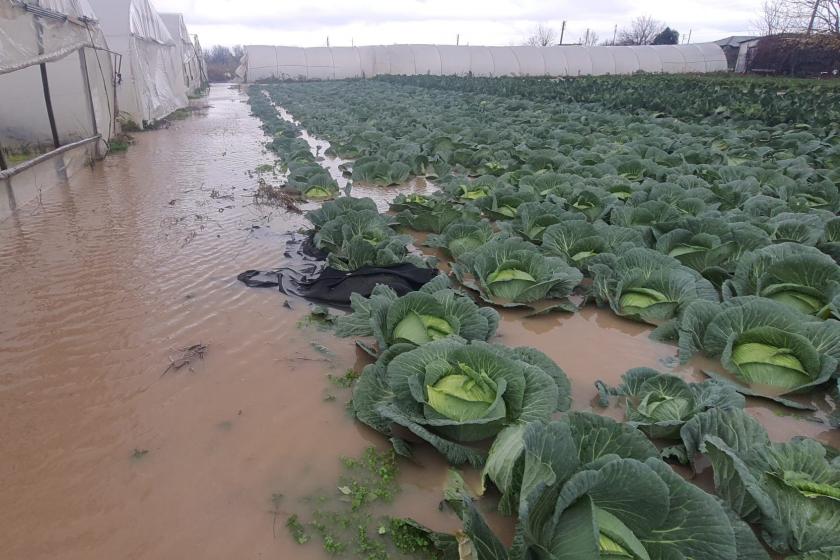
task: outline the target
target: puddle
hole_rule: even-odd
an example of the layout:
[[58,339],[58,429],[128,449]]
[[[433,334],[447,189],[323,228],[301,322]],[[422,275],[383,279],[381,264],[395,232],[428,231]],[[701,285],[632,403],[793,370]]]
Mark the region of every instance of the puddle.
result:
[[[263,149],[264,136],[239,91],[214,85],[205,114],[189,116],[166,129],[139,134],[129,151],[82,170],[0,224],[0,420],[6,433],[0,441],[0,557],[36,559],[189,558],[329,558],[317,543],[299,547],[282,527],[275,538],[272,494],[283,494],[279,516],[298,511],[297,501],[338,479],[341,456],[358,456],[367,446],[388,447],[382,436],[351,420],[344,406],[350,395],[327,380],[368,363],[349,339],[336,339],[331,333],[297,326],[309,311],[306,303],[269,290],[248,289],[235,280],[242,270],[274,267],[283,257],[282,233],[305,226],[304,217],[253,204],[257,180],[248,173],[275,158]],[[592,408],[596,379],[614,384],[629,367],[647,366],[665,370],[675,363],[676,347],[648,340],[649,328],[590,307],[576,314],[523,319],[521,312],[505,311],[497,342],[538,347],[556,360],[572,379],[576,410]],[[441,531],[456,529],[456,520],[438,511],[446,463],[428,448],[419,449],[414,463],[401,463],[403,489],[392,509]],[[779,415],[779,408],[750,400],[750,409],[778,440],[802,433],[838,445],[838,436],[819,424]],[[373,197],[383,210],[397,193],[412,189],[357,186],[352,194]],[[162,374],[184,349],[198,343],[208,346],[203,358]],[[699,380],[700,362],[674,370]],[[492,525],[510,538],[510,521],[495,518]],[[326,158],[323,163],[333,169],[342,163]],[[467,473],[468,480],[477,485],[476,473]],[[312,146],[324,141],[304,136]]]

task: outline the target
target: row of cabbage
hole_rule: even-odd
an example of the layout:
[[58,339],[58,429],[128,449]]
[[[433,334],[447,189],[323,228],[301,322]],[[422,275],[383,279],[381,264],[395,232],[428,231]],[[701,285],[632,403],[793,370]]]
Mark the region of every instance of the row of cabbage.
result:
[[286,182],[285,186],[308,200],[324,200],[334,198],[339,192],[339,186],[327,170],[322,167],[312,153],[307,142],[300,137],[300,127],[280,117],[275,106],[260,88],[251,87],[248,92],[252,114],[261,120],[263,131],[272,139],[266,146],[280,158],[280,167]]
[[[357,419],[388,436],[399,453],[410,454],[409,438],[430,443],[453,464],[483,465],[483,478],[502,492],[501,511],[518,517],[514,547],[506,550],[462,491],[448,496],[463,519],[468,541],[461,543],[479,558],[769,558],[746,523],[760,524],[763,540],[774,550],[798,559],[840,558],[840,463],[835,452],[812,440],[797,439],[787,444],[771,444],[763,428],[743,412],[744,398],[730,383],[712,380],[698,385],[649,370],[630,370],[619,388],[599,387],[604,401],[617,394],[628,401],[626,424],[588,413],[570,413],[570,388],[564,372],[540,351],[528,348],[513,349],[487,342],[497,329],[498,312],[478,306],[441,276],[419,291],[401,297],[381,286],[368,298],[353,296],[353,313],[338,319],[338,335],[374,337],[376,346],[364,345],[378,360],[364,371],[354,390],[353,409]],[[494,304],[510,305],[548,299],[569,311],[590,296],[627,316],[657,324],[660,335],[678,337],[684,357],[699,349],[719,353],[723,364],[742,379],[774,367],[785,378],[837,371],[836,321],[826,318],[825,304],[809,316],[797,307],[801,299],[734,293],[738,266],[756,251],[784,246],[777,234],[780,224],[764,225],[784,212],[739,221],[713,204],[694,214],[680,210],[681,197],[665,205],[678,211],[672,222],[640,217],[657,206],[649,194],[660,183],[624,177],[629,196],[612,196],[608,210],[599,213],[561,193],[540,191],[531,185],[544,177],[560,177],[556,169],[528,169],[477,178],[451,174],[458,165],[438,159],[434,163],[446,169],[440,194],[401,196],[394,201],[395,216],[378,215],[372,201],[341,198],[310,214],[316,244],[329,253],[330,263],[351,271],[368,262],[432,264],[409,252],[409,238],[396,236],[397,225],[435,233],[426,242],[443,248],[454,258],[453,269],[460,282]],[[723,225],[739,224],[765,241],[732,257],[721,274],[709,274],[677,259],[680,255],[717,248],[696,243],[689,223],[709,221],[715,211]],[[717,499],[674,473],[661,457],[692,464],[700,452],[713,464]],[[683,228],[691,235],[672,256],[658,248],[659,238]],[[820,218],[820,233],[810,246],[826,248],[827,219]],[[797,214],[828,217],[805,202]],[[660,453],[645,436],[672,442]],[[728,229],[736,248],[742,232]],[[613,216],[630,215],[626,223],[613,223]],[[555,238],[563,251],[547,249]],[[721,304],[718,290],[731,295]],[[798,377],[795,388],[809,385]],[[746,213],[739,204],[731,212]]]
[[[353,295],[353,312],[336,319],[338,336],[373,338],[376,346],[363,345],[377,360],[365,368],[353,392],[352,409],[357,419],[387,436],[399,454],[411,456],[411,439],[429,443],[453,465],[469,464],[482,468],[483,486],[492,483],[502,495],[498,506],[502,514],[517,516],[517,534],[509,550],[489,528],[463,484],[448,490],[447,498],[464,523],[460,557],[484,559],[529,558],[621,558],[770,559],[747,523],[759,524],[765,541],[772,549],[798,559],[836,558],[840,551],[840,519],[837,514],[840,485],[840,461],[834,451],[812,440],[798,439],[786,444],[772,444],[762,426],[742,411],[745,400],[728,382],[687,383],[678,377],[648,369],[630,370],[619,387],[599,386],[605,406],[614,395],[627,400],[626,424],[590,413],[571,412],[570,384],[563,370],[536,348],[510,348],[489,342],[498,327],[499,313],[490,307],[481,307],[450,283],[448,276],[440,275],[419,290],[399,297],[390,287],[379,285],[369,298]],[[348,235],[356,224],[378,220],[371,199],[340,198],[308,214],[317,244],[332,255],[332,245],[320,243],[335,224],[342,224]],[[673,471],[663,458],[691,465],[704,453],[714,468],[718,498],[698,488]],[[380,228],[394,223],[392,218],[379,215]],[[666,445],[661,452],[650,440]],[[364,231],[353,235],[365,240]]]
[[396,83],[456,91],[521,97],[537,100],[560,102],[597,103],[614,110],[656,112],[686,120],[708,119],[715,121],[735,120],[754,121],[787,129],[802,126],[836,128],[840,118],[840,83],[836,80],[793,80],[788,78],[694,75],[589,76],[562,79],[456,76],[417,75],[413,76],[381,76],[376,79]]

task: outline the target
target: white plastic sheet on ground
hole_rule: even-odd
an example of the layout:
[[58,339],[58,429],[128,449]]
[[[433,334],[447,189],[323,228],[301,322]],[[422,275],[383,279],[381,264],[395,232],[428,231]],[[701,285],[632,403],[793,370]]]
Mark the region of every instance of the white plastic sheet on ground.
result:
[[245,54],[237,74],[243,81],[252,82],[269,79],[332,79],[364,77],[379,75],[423,75],[526,76],[561,76],[631,74],[640,71],[651,73],[701,73],[727,71],[727,63],[722,49],[714,43],[681,45],[610,47],[561,46],[555,47],[503,47],[432,45],[399,45],[356,47],[308,48],[250,45],[245,47]]
[[157,120],[188,104],[187,89],[183,76],[183,60],[178,46],[158,14],[148,0],[90,0],[95,11],[110,48],[122,54],[122,64],[120,70],[120,80],[117,91],[119,113],[139,125]]
[[[0,144],[12,152],[48,151],[53,148],[52,133],[47,114],[39,64],[45,64],[59,140],[62,145],[99,134],[108,142],[113,131],[113,67],[104,36],[98,25],[96,15],[86,0],[40,0],[40,7],[49,10],[52,17],[36,15],[20,0],[3,0],[0,4],[0,111]],[[90,106],[85,78],[88,82],[93,113]],[[104,145],[100,144],[99,151],[104,154]]]

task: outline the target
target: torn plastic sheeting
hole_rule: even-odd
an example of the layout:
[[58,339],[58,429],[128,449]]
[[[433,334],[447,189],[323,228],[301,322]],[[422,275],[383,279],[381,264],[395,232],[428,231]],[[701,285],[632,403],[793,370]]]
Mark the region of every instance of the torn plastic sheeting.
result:
[[106,43],[100,33],[96,22],[79,22],[80,18],[89,18],[92,11],[86,1],[73,2],[54,0],[44,7],[68,18],[63,20],[39,17],[28,11],[18,3],[8,3],[0,6],[0,74],[17,70],[33,65],[52,61],[66,56],[84,46],[94,46],[105,47]]

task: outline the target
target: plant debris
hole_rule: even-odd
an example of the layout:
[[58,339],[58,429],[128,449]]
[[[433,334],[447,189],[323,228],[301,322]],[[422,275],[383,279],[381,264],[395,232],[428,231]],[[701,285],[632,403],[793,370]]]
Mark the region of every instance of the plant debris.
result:
[[288,211],[297,214],[302,214],[302,210],[296,205],[296,197],[285,191],[282,187],[269,184],[264,179],[260,178],[256,192],[254,195],[255,204],[259,205],[283,208]]
[[170,358],[170,363],[164,371],[162,375],[164,375],[171,370],[179,370],[184,367],[189,367],[192,372],[191,363],[197,359],[203,359],[208,349],[207,345],[199,343],[188,347],[183,348],[179,350],[182,354],[178,358],[174,359]]

